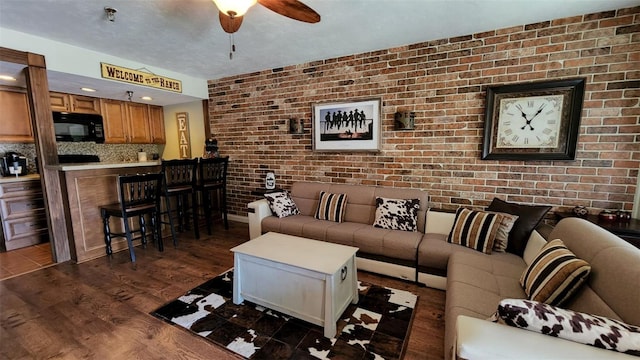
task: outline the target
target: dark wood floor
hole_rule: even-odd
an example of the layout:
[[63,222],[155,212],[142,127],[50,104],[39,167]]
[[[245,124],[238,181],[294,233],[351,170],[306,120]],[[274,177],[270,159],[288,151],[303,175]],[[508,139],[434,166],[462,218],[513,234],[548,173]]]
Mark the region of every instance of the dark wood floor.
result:
[[[178,328],[152,317],[149,312],[201,283],[233,266],[233,257],[229,249],[248,239],[248,228],[246,224],[231,222],[228,232],[220,226],[215,228],[214,236],[204,236],[198,241],[184,234],[177,249],[167,244],[162,254],[151,245],[145,249],[136,248],[137,262],[134,266],[129,260],[127,251],[118,253],[111,258],[103,258],[80,264],[64,263],[5,280],[0,282],[0,359],[42,359],[49,358],[82,359],[236,359],[234,355]],[[443,291],[417,286],[411,283],[359,271],[360,280],[411,291],[418,294],[419,298],[405,359],[443,359],[444,311],[445,295]]]

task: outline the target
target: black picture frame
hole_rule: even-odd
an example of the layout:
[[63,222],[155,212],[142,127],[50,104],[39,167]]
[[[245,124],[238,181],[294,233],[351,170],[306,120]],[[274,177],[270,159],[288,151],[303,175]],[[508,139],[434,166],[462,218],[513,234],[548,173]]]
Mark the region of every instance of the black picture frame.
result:
[[[580,123],[584,94],[585,78],[574,78],[576,79],[558,80],[487,87],[486,96],[485,119],[482,156],[482,160],[574,160]],[[508,143],[504,139],[505,132],[498,133],[499,127],[511,120],[516,122],[520,112],[509,120],[501,118],[501,109],[503,114],[509,102],[523,101],[528,99],[537,100],[552,99],[559,103],[559,123],[555,126],[556,120],[551,120],[554,124],[553,141],[541,145],[513,144],[501,146],[500,143]],[[521,113],[522,129],[530,125],[534,117],[538,115],[541,109],[536,112],[534,108],[529,114]]]

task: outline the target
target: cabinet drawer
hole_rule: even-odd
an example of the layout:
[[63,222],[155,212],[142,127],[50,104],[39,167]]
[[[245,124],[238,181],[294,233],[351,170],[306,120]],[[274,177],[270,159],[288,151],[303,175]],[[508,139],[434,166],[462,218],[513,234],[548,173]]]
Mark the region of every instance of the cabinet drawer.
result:
[[33,238],[35,242],[33,243],[39,243],[41,237],[46,236],[48,232],[46,219],[43,213],[32,216],[25,217],[17,219],[8,219],[3,221],[4,234],[5,240],[5,245],[7,249],[15,248],[10,245],[11,241],[16,241],[27,238]]
[[0,185],[0,197],[14,196],[18,196],[23,194],[26,192],[35,192],[41,195],[41,186],[40,181],[22,181],[18,182],[7,183]]
[[33,194],[33,196],[27,196],[11,197],[0,199],[0,208],[3,220],[5,220],[27,216],[33,215],[37,212],[44,212],[44,200],[40,194]]

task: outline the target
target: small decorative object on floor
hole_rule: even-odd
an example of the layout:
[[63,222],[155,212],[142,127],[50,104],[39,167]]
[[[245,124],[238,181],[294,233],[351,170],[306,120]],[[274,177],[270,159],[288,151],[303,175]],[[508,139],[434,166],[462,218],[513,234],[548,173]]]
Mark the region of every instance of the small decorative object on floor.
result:
[[265,187],[267,190],[271,190],[275,189],[276,185],[276,182],[275,175],[273,172],[269,172],[266,174],[265,181]]
[[572,211],[575,216],[583,218],[587,216],[589,212],[588,213],[588,209],[584,206],[580,205],[576,206],[575,206]]
[[622,222],[629,222],[631,219],[631,212],[622,210],[618,210],[616,213],[617,221]]
[[410,292],[363,282],[359,282],[359,302],[348,306],[337,324],[338,332],[333,339],[325,338],[321,327],[245,301],[239,305],[233,304],[233,270],[229,270],[195,288],[151,313],[155,317],[184,328],[216,345],[227,349],[246,358],[291,359],[306,359],[310,358],[325,359],[401,359],[408,342],[417,296]]
[[617,218],[616,211],[617,210],[603,209],[598,216],[599,218],[599,220],[606,221],[616,221]]

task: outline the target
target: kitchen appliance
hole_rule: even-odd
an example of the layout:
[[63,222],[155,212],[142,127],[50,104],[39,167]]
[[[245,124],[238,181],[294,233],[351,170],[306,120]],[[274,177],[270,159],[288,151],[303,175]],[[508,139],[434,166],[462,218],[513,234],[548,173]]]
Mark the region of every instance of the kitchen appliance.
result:
[[2,174],[2,176],[18,176],[27,175],[28,169],[27,170],[28,162],[25,156],[17,152],[7,152],[0,160],[0,171]]
[[102,116],[97,114],[89,114],[58,112],[53,112],[53,118],[56,140],[63,142],[87,142],[104,143],[105,140],[103,122]]

